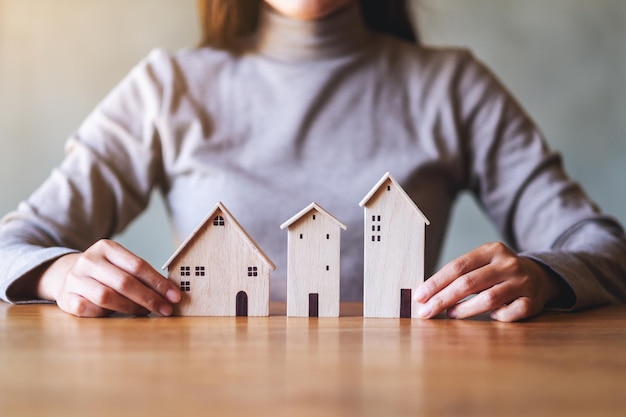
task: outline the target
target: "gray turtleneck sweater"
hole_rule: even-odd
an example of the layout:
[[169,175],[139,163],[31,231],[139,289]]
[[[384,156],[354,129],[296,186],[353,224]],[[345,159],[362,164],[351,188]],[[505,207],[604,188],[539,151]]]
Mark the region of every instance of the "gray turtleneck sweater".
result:
[[207,48],[185,50],[174,53],[155,50],[128,75],[89,116],[67,143],[67,156],[47,181],[0,224],[1,297],[12,302],[10,286],[31,269],[73,251],[82,251],[101,238],[113,237],[145,209],[153,189],[162,192],[177,239],[184,239],[218,200],[223,202],[277,265],[270,286],[273,300],[286,297],[286,235],[278,226],[312,201],[318,202],[349,227],[342,240],[341,299],[354,301],[362,297],[363,261],[363,212],[357,203],[386,171],[390,171],[430,220],[426,240],[426,274],[433,272],[454,201],[461,192],[470,191],[513,248],[547,266],[567,282],[575,295],[573,309],[626,299],[626,245],[621,227],[601,213],[563,171],[559,156],[549,149],[530,119],[491,73],[467,51],[426,48],[367,31],[356,7],[329,18],[311,22],[293,21],[266,11],[252,50],[240,55]]

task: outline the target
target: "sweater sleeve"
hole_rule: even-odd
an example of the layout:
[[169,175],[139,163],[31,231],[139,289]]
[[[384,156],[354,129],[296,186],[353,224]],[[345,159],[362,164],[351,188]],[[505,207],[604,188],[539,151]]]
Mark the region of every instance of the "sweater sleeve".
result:
[[591,202],[580,186],[565,174],[560,155],[550,149],[530,118],[491,72],[469,54],[465,54],[462,60],[455,90],[464,148],[469,188],[510,245],[521,254],[535,260],[562,279],[572,291],[557,302],[557,306],[569,309],[576,309],[626,301],[626,240],[623,230],[617,221],[603,214],[597,206]]
[[0,263],[3,267],[0,277],[0,297],[7,302],[29,301],[11,299],[11,286],[35,268],[71,252],[83,251],[100,239],[109,238],[121,231],[147,206],[152,189],[159,184],[162,174],[159,145],[158,122],[162,92],[160,70],[163,52],[155,51],[135,68],[95,109],[67,142],[65,159],[36,191],[14,211],[5,216],[0,223]]

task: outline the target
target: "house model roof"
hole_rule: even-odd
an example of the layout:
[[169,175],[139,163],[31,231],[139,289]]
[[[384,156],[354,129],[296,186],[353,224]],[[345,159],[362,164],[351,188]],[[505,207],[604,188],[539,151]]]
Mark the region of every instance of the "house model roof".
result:
[[310,212],[314,210],[318,211],[320,213],[325,215],[333,222],[339,227],[346,231],[347,226],[345,225],[318,204],[313,202],[284,223],[280,226],[281,230],[289,227],[298,220]]
[[428,226],[431,223],[428,219],[417,206],[407,193],[404,190],[397,181],[393,178],[389,172],[387,172],[368,193],[359,204],[361,207],[365,207],[371,199],[389,179],[394,186],[407,201],[410,205],[423,220]]
[[172,262],[197,238],[199,233],[205,226],[208,222],[212,222],[217,212],[221,211],[226,219],[228,221],[235,225],[235,230],[243,236],[244,240],[248,242],[261,259],[272,271],[276,269],[273,263],[254,240],[238,222],[234,216],[230,213],[221,201],[215,205],[204,219],[200,223],[196,228],[179,247],[161,269],[167,269]]

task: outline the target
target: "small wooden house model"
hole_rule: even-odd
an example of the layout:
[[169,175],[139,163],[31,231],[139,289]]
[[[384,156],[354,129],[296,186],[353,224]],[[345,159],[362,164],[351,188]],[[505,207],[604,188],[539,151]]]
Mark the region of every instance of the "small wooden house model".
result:
[[412,290],[418,287],[424,280],[424,260],[425,228],[429,221],[393,177],[387,172],[363,199],[360,203],[365,213],[364,248],[365,252],[364,269],[364,317],[417,317],[417,312],[412,307]]
[[181,287],[182,299],[174,308],[174,315],[191,316],[269,316],[269,295],[270,271],[274,270],[275,266],[220,201],[163,266],[168,271],[168,278]]
[[339,317],[340,289],[340,229],[346,230],[346,226],[317,204],[312,203],[283,224],[280,229],[288,228],[287,316],[304,317]]

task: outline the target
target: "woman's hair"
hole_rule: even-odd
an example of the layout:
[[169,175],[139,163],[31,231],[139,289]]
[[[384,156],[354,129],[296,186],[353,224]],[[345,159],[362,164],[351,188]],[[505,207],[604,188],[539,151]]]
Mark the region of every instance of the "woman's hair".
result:
[[[261,7],[264,0],[198,0],[198,5],[202,35],[200,46],[209,46],[224,49],[235,49],[239,40],[254,33],[257,29]],[[373,31],[388,34],[415,43],[419,42],[417,32],[411,23],[407,0],[359,0],[366,25]]]

